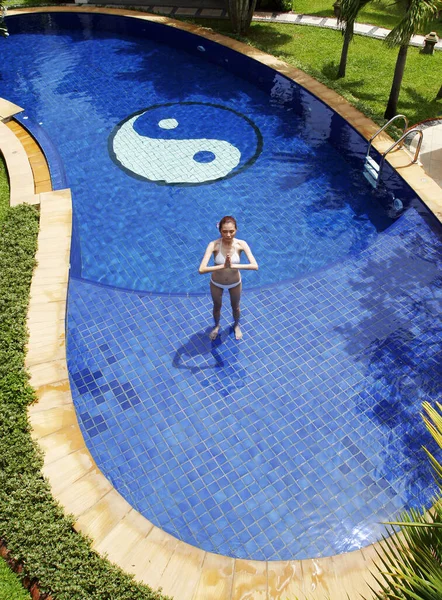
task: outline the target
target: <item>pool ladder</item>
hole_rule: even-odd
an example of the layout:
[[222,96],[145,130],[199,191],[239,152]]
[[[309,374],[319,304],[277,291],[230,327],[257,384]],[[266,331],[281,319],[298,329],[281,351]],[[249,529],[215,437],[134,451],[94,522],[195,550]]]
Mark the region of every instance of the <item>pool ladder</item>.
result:
[[[364,164],[363,174],[372,186],[373,188],[377,188],[381,175],[386,155],[397,147],[403,146],[405,138],[412,134],[419,133],[419,139],[412,162],[410,164],[416,163],[418,158],[423,139],[423,131],[417,128],[408,129],[408,120],[406,116],[400,114],[395,116],[391,119],[370,138]],[[392,123],[399,118],[403,119],[405,123],[404,131],[400,139],[394,142],[386,151],[381,154],[381,159],[378,163],[374,158],[370,156],[370,152],[373,140]]]

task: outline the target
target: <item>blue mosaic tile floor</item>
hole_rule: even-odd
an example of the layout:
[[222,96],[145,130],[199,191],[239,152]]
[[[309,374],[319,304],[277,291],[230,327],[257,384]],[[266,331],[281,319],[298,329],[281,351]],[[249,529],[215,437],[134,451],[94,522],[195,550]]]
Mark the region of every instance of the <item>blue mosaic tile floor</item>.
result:
[[[2,89],[9,99],[28,108],[22,122],[34,123],[51,138],[52,154],[60,160],[73,193],[75,222],[69,299],[68,360],[74,400],[86,441],[100,468],[130,503],[166,531],[202,548],[238,557],[280,559],[323,556],[357,548],[378,539],[384,522],[405,507],[428,505],[433,491],[431,472],[420,446],[430,442],[418,417],[422,401],[437,399],[441,375],[441,238],[412,207],[395,222],[394,198],[399,198],[404,208],[421,204],[386,164],[381,188],[372,193],[360,173],[366,146],[357,133],[315,97],[274,71],[207,40],[197,39],[176,29],[130,19],[100,15],[41,13],[7,18],[11,36],[3,49]],[[244,341],[234,341],[226,317],[221,337],[213,344],[207,339],[211,309],[207,280],[196,272],[205,245],[216,235],[215,222],[230,212],[240,219],[240,236],[250,242],[261,269],[244,275]]]
[[418,415],[423,400],[440,400],[442,277],[442,241],[412,208],[356,258],[291,283],[244,293],[243,304],[245,339],[239,343],[233,339],[225,306],[222,335],[214,344],[207,339],[211,308],[209,296],[162,296],[120,291],[73,279],[70,286],[68,356],[74,400],[86,441],[97,463],[121,494],[135,507],[164,530],[204,549],[237,557],[272,560],[325,556],[358,548],[379,539],[383,523],[406,507],[428,506],[434,489],[430,470],[421,445],[433,446]]

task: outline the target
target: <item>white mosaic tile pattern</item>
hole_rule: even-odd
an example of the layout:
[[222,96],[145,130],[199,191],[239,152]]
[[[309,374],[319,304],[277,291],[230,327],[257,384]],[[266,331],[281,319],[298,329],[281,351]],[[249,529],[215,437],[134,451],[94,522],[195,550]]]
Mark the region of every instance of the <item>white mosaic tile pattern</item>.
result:
[[[134,130],[133,125],[138,115],[124,123],[116,135],[113,142],[113,148],[117,158],[124,167],[137,175],[153,181],[163,181],[169,184],[174,183],[201,183],[218,179],[227,175],[239,164],[241,157],[240,151],[230,143],[222,140],[210,139],[198,139],[176,140],[156,139],[145,136],[141,136]],[[209,162],[200,162],[194,157],[201,152],[212,153],[215,157]]]

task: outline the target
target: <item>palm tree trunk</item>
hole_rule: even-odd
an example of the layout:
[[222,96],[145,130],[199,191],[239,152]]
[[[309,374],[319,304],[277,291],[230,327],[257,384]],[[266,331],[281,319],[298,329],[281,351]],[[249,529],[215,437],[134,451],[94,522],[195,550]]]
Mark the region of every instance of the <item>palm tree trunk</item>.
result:
[[227,0],[228,10],[234,32],[242,36],[247,35],[256,5],[256,0]]
[[352,39],[354,27],[354,21],[347,23],[345,28],[343,45],[342,47],[340,63],[337,76],[339,78],[345,77],[347,60],[348,52],[351,39]]
[[396,115],[399,95],[405,67],[408,49],[408,43],[400,46],[395,68],[393,80],[388,103],[384,114],[384,118],[389,119]]

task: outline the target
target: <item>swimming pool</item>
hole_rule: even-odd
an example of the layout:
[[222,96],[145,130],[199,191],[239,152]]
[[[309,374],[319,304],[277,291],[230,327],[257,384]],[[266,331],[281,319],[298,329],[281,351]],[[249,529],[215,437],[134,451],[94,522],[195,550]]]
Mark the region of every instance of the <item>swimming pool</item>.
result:
[[[41,122],[63,158],[68,184],[74,191],[81,261],[73,275],[125,289],[169,293],[206,292],[207,282],[195,269],[209,240],[217,234],[216,224],[222,214],[237,214],[242,237],[251,240],[256,256],[265,258],[259,272],[245,279],[245,287],[258,287],[302,276],[341,259],[368,246],[391,221],[384,215],[375,196],[367,202],[368,187],[360,177],[359,163],[341,152],[350,145],[360,157],[365,149],[349,127],[343,134],[340,121],[323,104],[288,80],[268,70],[260,89],[226,70],[230,61],[238,60],[231,51],[221,58],[215,44],[205,47],[187,35],[183,41],[186,52],[158,42],[164,31],[146,39],[146,24],[121,23],[109,16],[71,15],[21,17],[26,36],[13,35],[17,58],[11,62],[11,73],[16,73],[18,86],[11,99],[26,99],[28,121]],[[221,138],[225,147],[217,148],[217,161],[197,162],[192,159],[204,139],[209,148]],[[189,157],[193,170],[198,163],[200,181],[186,181],[189,164],[181,164]],[[32,61],[22,62],[30,39],[40,48]],[[171,129],[161,128],[158,123],[172,119],[181,124]],[[232,149],[242,155],[237,166],[229,162]],[[277,248],[276,240],[287,240],[290,248]],[[50,70],[49,83],[43,74]],[[142,175],[147,164],[151,171]],[[85,31],[95,32],[93,39]]]
[[[244,70],[243,60],[229,51],[215,53],[179,32],[172,33],[194,55],[195,65],[189,74],[189,55],[159,46],[154,26],[148,28],[156,44],[139,40],[142,27],[109,17],[83,16],[77,22],[52,15],[21,22],[28,35],[14,37],[17,44],[40,35],[35,61],[24,68],[16,57],[18,82],[9,83],[9,98],[31,107],[27,121],[42,122],[60,153],[74,197],[78,225],[69,308],[69,363],[76,405],[90,449],[103,471],[130,502],[165,530],[201,547],[234,556],[272,559],[327,555],[360,547],[379,537],[379,524],[404,507],[429,503],[432,478],[413,438],[424,433],[414,421],[422,399],[434,399],[439,383],[436,366],[439,348],[432,315],[440,297],[440,240],[436,225],[407,187],[389,176],[389,191],[374,197],[360,176],[358,161],[365,151],[357,135],[319,101],[268,69],[247,64],[249,79],[257,79],[260,89],[224,70]],[[233,211],[263,268],[245,298],[248,338],[238,347],[225,329],[218,343],[210,345],[204,331],[209,308],[196,268],[218,217]],[[204,182],[205,165],[213,164],[210,148],[197,149],[203,174],[198,181],[165,181],[163,173],[140,172],[115,143],[127,122],[155,143],[152,123],[163,123],[162,139],[177,140],[174,124],[193,123],[202,110],[212,122],[227,121],[226,132],[217,130],[211,136],[229,143],[221,170]],[[409,210],[392,225],[391,193],[399,195]],[[170,63],[180,86],[160,81]],[[108,68],[113,59],[120,69],[109,82]],[[272,245],[275,240],[288,240],[280,254]],[[144,102],[146,73],[149,77],[149,102]],[[207,76],[206,58],[212,61],[213,79]],[[200,129],[193,140],[208,139],[208,134]],[[241,159],[235,164],[235,150],[241,143]],[[152,72],[157,59],[161,74]],[[178,270],[184,255],[189,263]],[[92,57],[90,42],[98,42]]]

